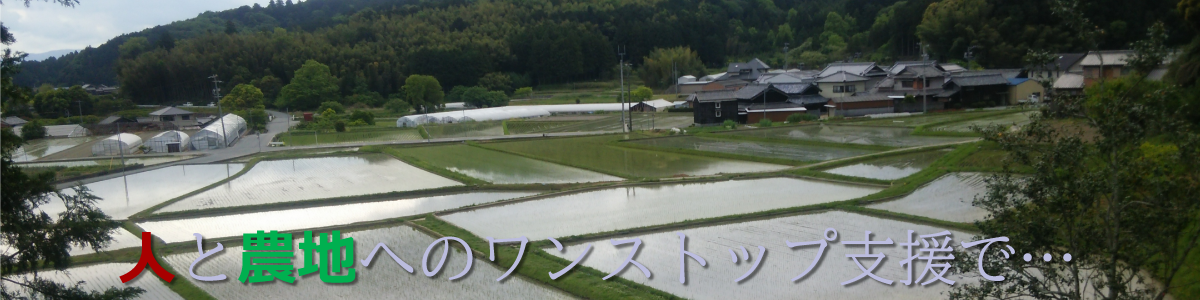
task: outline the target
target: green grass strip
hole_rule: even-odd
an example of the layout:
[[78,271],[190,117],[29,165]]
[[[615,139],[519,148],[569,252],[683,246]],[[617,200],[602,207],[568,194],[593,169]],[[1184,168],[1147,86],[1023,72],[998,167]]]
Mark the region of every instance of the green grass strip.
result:
[[867,145],[840,143],[820,141],[780,138],[775,138],[739,135],[734,132],[725,132],[720,134],[706,133],[698,133],[697,136],[720,139],[759,142],[808,146],[816,146],[855,149],[874,151],[885,151],[898,149],[900,148],[880,145]]
[[[572,262],[553,256],[538,248],[527,246],[526,252],[514,273],[519,274],[532,281],[554,287],[585,299],[683,299],[662,291],[618,277],[602,280],[608,274],[582,265],[578,265],[558,279],[552,281],[547,274],[562,270]],[[465,230],[430,215],[424,220],[413,222],[418,225],[443,236],[451,236],[463,239],[473,249],[486,254],[489,245],[486,241]],[[497,266],[505,270],[513,264],[519,249],[511,246],[496,247]]]
[[1027,110],[1019,110],[1015,111],[1001,111],[990,114],[984,114],[958,119],[947,120],[920,125],[914,128],[912,135],[931,136],[956,137],[978,137],[979,135],[973,132],[938,131],[930,130],[933,128],[946,125],[971,121],[986,118],[1010,114],[1013,114],[1025,112]]
[[925,146],[877,153],[830,161],[810,165],[808,169],[821,171],[877,159],[894,156],[905,155],[915,153],[934,151],[938,151],[942,149],[953,148],[957,146],[951,145],[937,145],[935,146]]
[[608,145],[618,147],[650,151],[667,152],[687,155],[704,156],[716,158],[749,161],[794,166],[798,166],[810,163],[812,161],[802,161],[787,159],[755,156],[718,152],[704,151],[689,149],[650,146],[636,143],[634,139],[633,140],[619,141],[609,142]]
[[365,152],[384,153],[404,162],[421,169],[453,180],[458,181],[469,186],[473,186],[490,185],[491,183],[484,180],[478,179],[461,173],[455,172],[445,168],[439,167],[424,161],[417,157],[403,154],[402,152],[390,147],[375,147],[367,146],[359,149],[360,152]]
[[869,215],[877,217],[928,225],[945,229],[952,229],[974,233],[979,233],[980,229],[973,224],[954,222],[931,218],[889,211],[858,206],[847,205],[838,208],[841,210]]
[[[618,172],[598,169],[571,163],[565,162],[545,160],[539,157],[518,152],[510,151],[489,146],[487,143],[473,143],[468,145],[470,145],[488,150],[501,152],[504,153],[528,158],[555,164],[567,166],[581,169],[614,176],[630,180],[643,180],[647,178],[644,178]],[[601,147],[605,145],[597,145]]]
[[419,127],[418,125],[418,132],[421,136],[422,138],[426,139],[430,139],[430,136],[424,125],[420,125]]

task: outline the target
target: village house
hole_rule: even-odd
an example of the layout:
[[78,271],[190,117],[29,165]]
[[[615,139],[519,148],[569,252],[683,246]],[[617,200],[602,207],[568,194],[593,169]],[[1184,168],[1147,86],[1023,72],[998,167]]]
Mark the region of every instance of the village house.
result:
[[149,116],[156,122],[161,122],[163,125],[170,124],[174,126],[164,126],[164,128],[182,128],[198,126],[198,124],[194,118],[195,113],[193,112],[170,106],[149,113]]
[[806,113],[807,109],[803,105],[790,102],[788,94],[774,85],[766,84],[751,84],[737,90],[701,91],[689,97],[689,101],[693,102],[694,124],[707,125],[719,124],[729,120],[741,123],[756,123],[765,117],[775,122],[785,122],[787,116],[797,113]]
[[946,108],[977,108],[1008,105],[1009,100],[1009,80],[999,73],[977,74],[951,77],[944,85],[944,92],[938,97],[945,97]]

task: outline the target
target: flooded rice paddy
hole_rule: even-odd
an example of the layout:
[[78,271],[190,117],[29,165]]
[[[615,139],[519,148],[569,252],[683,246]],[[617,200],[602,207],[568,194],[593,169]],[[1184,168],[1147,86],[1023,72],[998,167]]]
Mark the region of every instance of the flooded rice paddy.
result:
[[974,138],[947,137],[915,136],[911,134],[912,128],[833,125],[822,125],[784,127],[742,131],[726,134],[734,134],[761,137],[806,140],[838,143],[900,147],[910,147],[950,143],[972,140]]
[[[635,260],[652,272],[649,280],[632,265],[618,276],[682,297],[692,299],[855,299],[883,298],[896,299],[940,299],[951,287],[939,281],[922,287],[919,283],[907,286],[899,282],[908,278],[900,264],[907,256],[907,250],[897,244],[908,242],[907,230],[914,230],[913,242],[918,240],[918,236],[938,233],[947,229],[838,211],[818,213],[695,228],[615,237],[611,240],[638,238],[643,242]],[[616,248],[607,239],[564,245],[565,253],[553,248],[544,249],[549,253],[573,261],[590,244],[594,245],[592,251],[581,264],[606,273],[612,272],[624,261],[633,247],[626,245]],[[870,253],[887,255],[874,273],[882,278],[895,281],[892,285],[886,285],[867,277],[856,283],[845,286],[841,284],[863,273],[847,255],[864,253],[863,246],[843,244],[849,241],[864,241],[866,231],[872,232],[871,241],[893,240],[894,245],[873,245]],[[798,282],[791,281],[809,267],[817,256],[818,246],[787,247],[787,243],[822,241],[827,227],[837,231],[837,238],[828,244],[818,266]],[[687,285],[679,283],[680,241],[677,232],[685,233],[687,250],[705,259],[708,265],[704,268],[695,260],[687,259]],[[953,245],[971,238],[970,234],[951,231]],[[761,259],[756,273],[740,283],[734,281],[748,272]],[[919,276],[925,265],[919,259],[913,269],[913,277]],[[965,284],[961,277],[947,273],[946,278]],[[873,258],[864,258],[860,261],[867,267],[874,263]],[[737,252],[738,262],[733,261],[730,250]],[[766,248],[765,256],[760,256],[758,246]],[[741,247],[748,249],[749,259],[741,252]]]
[[682,149],[733,154],[784,159],[811,162],[829,160],[870,154],[876,151],[857,149],[824,146],[804,145],[728,140],[691,136],[638,140],[630,142],[644,145],[667,148]]
[[611,181],[622,181],[622,178],[600,173],[565,166],[482,148],[465,145],[451,145],[447,146],[397,148],[404,155],[462,174],[496,184],[573,183]]
[[504,130],[502,122],[498,121],[485,121],[481,122],[468,122],[449,124],[428,124],[423,127],[431,139],[450,138],[480,137],[485,136],[504,136]]
[[266,204],[338,197],[375,194],[390,192],[420,190],[461,185],[461,183],[424,171],[383,154],[367,154],[369,155],[308,158],[265,161],[260,162],[243,175],[226,183],[164,207],[161,212]]
[[[115,177],[85,185],[92,193],[103,200],[96,202],[97,207],[114,219],[120,220],[158,204],[220,181],[238,172],[243,168],[244,164],[201,164],[199,165],[177,165]],[[65,210],[62,201],[52,201],[44,206],[43,210],[53,216]],[[64,188],[64,194],[73,195],[73,190]]]
[[984,178],[989,175],[978,173],[950,173],[919,188],[912,193],[899,199],[867,206],[873,208],[955,222],[971,222],[984,219],[988,214],[986,210],[972,205],[973,198],[986,192],[987,188]]
[[446,215],[441,218],[480,236],[507,237],[526,236],[537,239],[596,233],[729,215],[742,214],[780,208],[801,206],[853,199],[877,192],[879,188],[791,178],[769,178],[763,179],[612,188],[485,208]]
[[933,128],[933,130],[942,131],[971,132],[973,126],[985,127],[993,125],[1010,126],[1021,126],[1029,123],[1033,115],[1039,113],[1036,111],[1027,111],[1025,112],[1013,113],[987,117],[948,124]]
[[786,169],[787,166],[663,152],[631,149],[607,145],[606,143],[619,139],[624,136],[607,135],[594,137],[546,139],[541,140],[497,143],[491,143],[483,145],[488,148],[517,153],[530,157],[571,166],[578,166],[611,174],[620,174],[624,176],[654,178],[695,176],[740,173],[776,171]]
[[[120,158],[112,158],[93,160],[79,160],[25,163],[18,165],[24,168],[71,167],[100,166],[111,166],[118,169],[122,163]],[[197,157],[197,156],[181,155],[177,156],[138,157],[132,158],[126,158],[123,165],[129,165],[140,164],[143,166],[151,166],[166,163],[189,159]]]
[[[569,295],[532,283],[515,274],[502,282],[495,282],[505,271],[489,264],[486,257],[475,257],[469,274],[454,281],[447,280],[465,268],[468,258],[462,250],[451,249],[441,270],[435,277],[426,277],[422,271],[422,258],[426,249],[435,239],[406,226],[342,233],[342,238],[353,238],[355,246],[351,260],[357,277],[353,284],[326,284],[316,275],[298,277],[293,285],[277,281],[257,284],[244,284],[237,281],[243,262],[241,246],[229,247],[196,266],[195,272],[205,277],[224,273],[229,279],[213,282],[199,282],[188,276],[181,276],[176,280],[188,280],[217,299],[404,299],[572,299]],[[399,258],[414,268],[414,273],[409,273],[382,251],[374,257],[369,267],[363,267],[359,260],[366,259],[377,243],[383,243]],[[166,256],[162,261],[177,270],[186,270],[200,254],[193,252]],[[440,244],[431,251],[432,271],[444,249]],[[297,247],[293,261],[296,269],[303,267],[303,254]]]
[[13,162],[22,162],[31,161],[53,154],[63,151],[100,138],[100,137],[89,136],[85,137],[59,138],[45,138],[28,141],[23,145],[13,152]]
[[536,192],[476,192],[472,193],[412,198],[377,202],[358,203],[294,209],[285,209],[270,211],[174,220],[154,221],[139,223],[140,227],[149,232],[154,232],[155,236],[169,243],[194,240],[192,233],[200,232],[208,238],[231,237],[262,229],[284,231],[342,225],[416,215],[479,204],[534,195]]
[[833,174],[885,180],[893,180],[903,178],[916,173],[927,167],[951,150],[939,150],[884,157],[865,161],[858,163],[826,170],[824,172]]
[[966,119],[996,114],[996,111],[986,110],[988,111],[980,110],[981,111],[963,112],[933,113],[922,114],[906,117],[882,118],[866,118],[850,122],[855,125],[882,126],[913,127],[935,123]]

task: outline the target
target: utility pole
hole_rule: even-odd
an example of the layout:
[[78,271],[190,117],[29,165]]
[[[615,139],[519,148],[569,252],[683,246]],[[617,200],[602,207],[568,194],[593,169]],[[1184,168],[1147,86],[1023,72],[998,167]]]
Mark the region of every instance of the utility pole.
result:
[[[922,95],[923,109],[922,113],[927,113],[927,95],[926,91],[927,79],[923,72],[921,75],[922,81],[921,93]],[[922,61],[923,63],[928,60],[928,55],[925,51],[923,44],[917,43],[920,48]]]
[[620,95],[621,109],[621,125],[623,132],[627,132],[626,129],[625,104],[625,91],[623,75],[624,68],[625,66],[623,61],[626,53],[625,52],[624,47],[618,47],[618,54],[620,57],[619,61],[620,83],[619,91]]
[[675,86],[676,88],[676,94],[680,93],[679,92],[679,78],[677,68],[677,63],[673,61],[673,66],[672,75],[676,82]]
[[81,101],[83,100],[77,100],[77,103],[79,111],[80,120],[79,124],[82,125],[83,123],[83,118],[82,120],[83,113],[82,115]]
[[218,81],[218,75],[213,75],[208,78],[213,79],[214,88],[213,93],[218,109],[218,117],[221,124],[223,143],[221,148],[228,148],[228,133],[225,127],[224,117],[221,106],[220,101],[220,92],[219,85],[222,81]]

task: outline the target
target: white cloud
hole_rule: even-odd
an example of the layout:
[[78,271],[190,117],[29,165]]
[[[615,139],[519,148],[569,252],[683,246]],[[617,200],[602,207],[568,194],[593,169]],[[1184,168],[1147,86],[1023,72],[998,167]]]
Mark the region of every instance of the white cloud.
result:
[[0,19],[10,30],[18,41],[11,46],[15,50],[30,53],[36,53],[64,49],[82,49],[88,46],[98,46],[110,39],[119,35],[194,17],[206,11],[219,11],[257,3],[265,6],[268,0],[83,0],[73,8],[36,0],[31,3],[29,7],[25,7],[22,0],[10,0],[0,6]]

